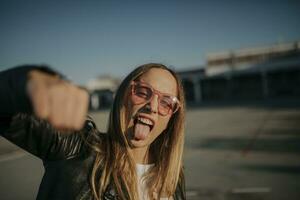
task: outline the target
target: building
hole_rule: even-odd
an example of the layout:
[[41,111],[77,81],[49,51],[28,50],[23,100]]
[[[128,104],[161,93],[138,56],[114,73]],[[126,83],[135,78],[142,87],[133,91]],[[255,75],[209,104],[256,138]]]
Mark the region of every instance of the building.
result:
[[[253,100],[281,98],[300,98],[300,42],[278,44],[264,47],[250,48],[219,53],[214,53],[207,56],[206,66],[200,69],[202,72],[198,74],[194,71],[188,70],[179,72],[184,84],[187,99],[187,103],[197,103],[205,101],[236,100]],[[201,98],[195,96],[200,93]],[[191,80],[186,83],[186,79]]]
[[105,109],[110,108],[113,102],[114,94],[118,87],[120,83],[120,80],[116,78],[106,75],[104,76],[100,76],[96,78],[89,81],[86,86],[90,94],[90,110],[94,110]]
[[[188,105],[199,104],[203,102],[227,101],[262,100],[266,99],[295,98],[300,99],[300,42],[277,44],[263,47],[249,48],[234,50],[218,53],[214,53],[208,54],[205,66],[196,66],[190,69],[177,71],[177,73],[181,78],[185,90],[186,100]],[[90,106],[91,110],[95,110],[109,108],[113,101],[114,94],[121,81],[110,76],[101,76],[88,82],[87,87],[91,94]]]
[[202,92],[201,81],[204,77],[205,75],[205,71],[203,67],[199,66],[200,67],[195,67],[192,69],[182,71],[178,71],[176,72],[180,77],[182,81],[185,91],[186,101],[189,103],[200,103],[202,100],[203,96]]

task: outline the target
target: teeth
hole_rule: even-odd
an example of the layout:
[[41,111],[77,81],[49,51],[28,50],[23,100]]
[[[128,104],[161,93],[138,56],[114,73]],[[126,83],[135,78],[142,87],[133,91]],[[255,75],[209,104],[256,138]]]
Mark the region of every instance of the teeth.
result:
[[138,120],[145,124],[150,125],[152,126],[153,124],[154,123],[150,120],[146,118],[140,117],[138,117]]

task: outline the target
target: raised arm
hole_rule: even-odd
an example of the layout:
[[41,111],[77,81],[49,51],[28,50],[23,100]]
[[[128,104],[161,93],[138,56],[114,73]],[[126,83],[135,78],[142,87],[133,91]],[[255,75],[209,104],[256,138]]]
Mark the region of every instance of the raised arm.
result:
[[62,79],[58,76],[46,74],[38,70],[31,70],[28,75],[27,88],[29,99],[31,100],[33,107],[33,111],[36,116],[40,118],[48,121],[56,128],[60,130],[68,129],[75,130],[79,130],[82,128],[85,121],[88,107],[88,95],[87,91],[72,84]]
[[[84,90],[62,79],[59,74],[46,67],[28,66],[23,66],[0,72],[0,94],[1,98],[0,105],[0,113],[1,121],[6,119],[6,120],[18,113],[26,113],[30,114],[32,113],[39,118],[47,120],[57,129],[66,129],[77,130],[81,129],[84,123],[88,107],[88,93]],[[1,122],[1,130],[5,128]]]
[[60,152],[63,156],[71,153],[72,149],[68,150],[66,145],[70,143],[75,144],[79,137],[75,136],[69,137],[68,134],[60,134],[63,132],[75,132],[83,127],[86,117],[88,106],[88,95],[86,91],[62,79],[60,75],[48,68],[32,66],[21,66],[23,67],[14,68],[0,73],[0,94],[1,98],[0,107],[0,134],[9,140],[28,151],[44,159],[47,153],[52,152],[58,153],[62,150],[67,150],[64,152]]

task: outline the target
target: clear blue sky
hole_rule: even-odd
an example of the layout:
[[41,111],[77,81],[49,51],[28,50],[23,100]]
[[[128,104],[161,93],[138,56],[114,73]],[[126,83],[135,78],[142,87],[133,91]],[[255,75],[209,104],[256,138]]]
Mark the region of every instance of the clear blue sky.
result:
[[149,62],[160,62],[180,70],[205,64],[205,55],[210,52],[216,52],[233,49],[273,44],[280,41],[284,42],[300,40],[300,1],[294,0],[270,0],[262,1],[256,0],[248,1],[184,0],[180,1],[174,0],[165,1],[161,0],[136,1],[128,0],[84,0],[47,0],[1,0],[0,5],[0,70],[22,64],[45,63],[69,76],[77,83],[84,84],[89,79],[102,74],[111,74],[115,76],[124,76],[136,66]]

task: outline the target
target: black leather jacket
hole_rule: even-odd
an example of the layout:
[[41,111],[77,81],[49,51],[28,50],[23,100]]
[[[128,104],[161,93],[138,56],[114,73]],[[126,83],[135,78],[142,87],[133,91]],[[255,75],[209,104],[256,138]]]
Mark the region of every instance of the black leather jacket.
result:
[[[29,102],[24,91],[24,85],[18,83],[12,82],[15,80],[23,81],[23,84],[27,81],[23,78],[30,68],[25,67],[16,69],[10,71],[4,75],[0,73],[0,94],[1,98],[0,107],[0,131],[1,135],[13,143],[34,155],[42,159],[45,171],[42,181],[39,188],[37,199],[46,200],[65,200],[69,199],[80,200],[88,200],[93,199],[90,183],[90,174],[95,158],[95,152],[86,144],[85,139],[92,131],[95,131],[95,125],[91,118],[87,119],[83,129],[80,131],[66,134],[58,132],[48,122],[38,119],[29,113],[31,112]],[[174,200],[185,199],[183,191],[178,187],[174,196]],[[104,199],[116,199],[118,198],[106,192]],[[12,94],[6,95],[8,91],[12,91]],[[18,110],[24,112],[19,114]],[[15,101],[19,106],[14,105]]]
[[88,119],[82,131],[66,134],[62,134],[58,132],[48,123],[26,114],[18,114],[11,120],[10,125],[2,135],[4,137],[20,147],[34,155],[42,159],[45,171],[39,190],[37,198],[42,200],[53,199],[79,199],[83,200],[92,199],[89,181],[89,174],[93,165],[95,155],[84,142],[83,138],[93,127],[93,123]]

